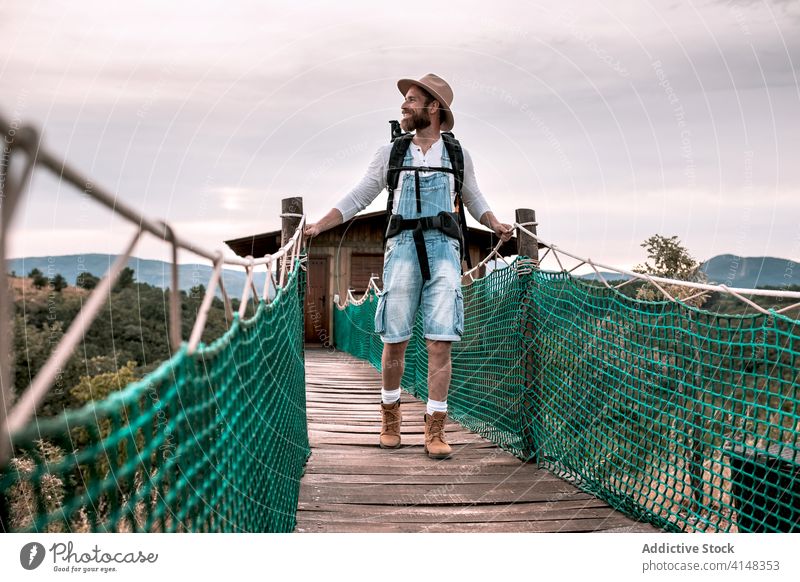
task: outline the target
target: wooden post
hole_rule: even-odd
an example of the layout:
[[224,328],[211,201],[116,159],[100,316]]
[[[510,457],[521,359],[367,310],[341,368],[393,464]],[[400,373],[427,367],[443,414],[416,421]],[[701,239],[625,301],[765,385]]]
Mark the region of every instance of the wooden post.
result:
[[[303,212],[303,204],[302,197],[291,197],[282,199],[281,204],[281,241],[280,246],[282,247],[287,243],[294,233],[301,219]],[[291,267],[288,263],[291,252],[279,260],[278,268],[285,267],[285,273],[288,278],[288,272]],[[279,285],[283,285],[286,281],[279,281]]]
[[[688,456],[686,471],[689,477],[689,488],[691,492],[691,508],[693,512],[700,513],[702,507],[703,491],[703,435],[705,424],[701,410],[702,406],[702,386],[703,382],[702,367],[702,354],[696,338],[701,337],[701,326],[697,321],[697,315],[690,310],[686,310],[689,323],[689,335],[692,348],[691,385],[689,389],[692,397],[691,410],[691,423],[686,422],[690,409],[685,400],[685,394],[681,394],[681,402],[684,413],[684,434],[688,435],[691,442],[691,452]],[[684,390],[682,385],[680,391]]]
[[[523,389],[523,414],[527,415],[523,419],[523,431],[526,444],[526,455],[529,461],[537,461],[539,455],[535,429],[541,422],[541,385],[539,378],[540,361],[534,334],[534,324],[536,312],[536,306],[529,293],[530,287],[534,284],[532,275],[526,270],[520,276],[520,321],[522,336],[522,352],[521,356]],[[529,257],[539,263],[538,242],[526,233],[520,230],[517,234],[517,255]],[[515,221],[536,235],[535,211],[531,209],[515,209]]]
[[[281,248],[285,245],[293,235],[300,223],[301,217],[303,213],[303,202],[302,197],[289,197],[281,200]],[[298,287],[299,302],[303,318],[300,325],[300,344],[302,352],[302,356],[305,357],[304,353],[305,325],[305,301],[306,297],[304,280],[302,278]],[[280,259],[281,263],[286,262],[285,266],[287,279],[288,277],[288,272],[291,267],[288,263],[290,255],[287,255]],[[302,245],[302,236],[298,243]],[[292,254],[299,256],[296,251]]]
[[[532,258],[538,263],[539,258],[538,251],[538,242],[526,233],[519,231],[517,234],[517,254],[526,256]],[[522,225],[528,230],[534,234],[538,234],[535,215],[535,211],[531,209],[516,209],[515,214],[515,219],[517,223]],[[534,223],[532,224],[524,225],[527,223]]]
[[281,241],[281,246],[285,245],[294,233],[300,222],[300,218],[303,213],[303,202],[302,197],[291,197],[282,199],[281,204],[281,216],[282,220]]

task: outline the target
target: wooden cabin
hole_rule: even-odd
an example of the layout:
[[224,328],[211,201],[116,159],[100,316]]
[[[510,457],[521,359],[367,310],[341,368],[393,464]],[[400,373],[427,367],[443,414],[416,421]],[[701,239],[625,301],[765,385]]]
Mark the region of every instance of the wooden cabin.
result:
[[[349,288],[357,298],[366,291],[371,276],[381,277],[383,266],[383,235],[385,227],[385,210],[356,216],[348,222],[327,231],[310,241],[308,250],[307,291],[305,310],[305,335],[308,342],[321,343],[320,337],[324,332],[327,337],[332,337],[334,295],[338,295],[343,302]],[[224,241],[237,255],[259,257],[276,252],[281,246],[281,230]],[[481,228],[469,227],[469,251],[473,266],[477,265],[499,241],[492,231]],[[513,238],[501,247],[501,253],[506,256],[516,254],[516,243]]]

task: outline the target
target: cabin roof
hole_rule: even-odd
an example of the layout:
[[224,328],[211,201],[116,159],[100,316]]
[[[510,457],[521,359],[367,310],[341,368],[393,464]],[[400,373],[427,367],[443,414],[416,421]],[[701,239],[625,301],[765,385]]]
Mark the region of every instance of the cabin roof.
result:
[[[237,255],[244,257],[249,256],[260,257],[277,252],[280,248],[281,230],[277,230],[224,241]],[[350,221],[329,230],[330,234],[342,239],[350,225],[359,223],[370,228],[374,227],[376,232],[383,232],[385,220],[385,211],[378,211],[357,215]],[[468,226],[470,247],[479,249],[483,255],[488,254],[497,242],[497,238],[494,233],[486,229]],[[516,254],[516,239],[512,238],[503,245],[500,250],[501,254],[505,256]]]

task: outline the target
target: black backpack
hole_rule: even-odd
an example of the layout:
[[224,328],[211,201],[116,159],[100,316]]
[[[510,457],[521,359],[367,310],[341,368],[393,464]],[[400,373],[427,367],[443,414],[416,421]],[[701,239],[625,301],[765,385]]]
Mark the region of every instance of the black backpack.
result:
[[[394,191],[398,185],[400,173],[404,171],[414,171],[417,183],[419,179],[419,171],[438,171],[454,174],[455,198],[454,204],[458,213],[463,245],[463,252],[468,268],[472,268],[468,242],[468,231],[462,193],[464,178],[464,154],[460,143],[454,136],[452,132],[442,132],[441,134],[452,168],[438,167],[407,167],[402,165],[413,137],[412,133],[405,133],[401,131],[399,122],[391,121],[392,130],[391,134],[392,146],[387,174],[387,183],[388,197],[386,214],[387,228],[393,211]],[[418,194],[417,199],[417,210],[420,211],[421,203]]]

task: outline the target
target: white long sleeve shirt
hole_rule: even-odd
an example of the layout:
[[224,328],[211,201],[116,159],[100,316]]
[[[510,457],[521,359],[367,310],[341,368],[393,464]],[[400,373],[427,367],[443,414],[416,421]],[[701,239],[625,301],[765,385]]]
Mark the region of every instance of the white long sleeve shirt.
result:
[[[352,191],[336,203],[334,207],[340,211],[345,222],[350,219],[367,206],[387,187],[387,174],[392,146],[390,143],[379,148],[369,166],[365,175]],[[463,149],[464,157],[464,181],[462,191],[462,197],[466,208],[474,218],[480,222],[480,217],[490,209],[483,195],[478,187],[471,158],[466,149]],[[408,147],[413,159],[413,166],[441,166],[444,143],[440,137],[424,155],[421,148],[412,142]],[[405,171],[400,174],[394,197],[393,213],[397,212],[404,175],[414,173]],[[451,201],[455,199],[454,178],[453,174],[448,174],[450,179]],[[422,176],[429,172],[419,172]]]

